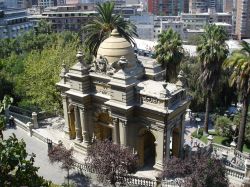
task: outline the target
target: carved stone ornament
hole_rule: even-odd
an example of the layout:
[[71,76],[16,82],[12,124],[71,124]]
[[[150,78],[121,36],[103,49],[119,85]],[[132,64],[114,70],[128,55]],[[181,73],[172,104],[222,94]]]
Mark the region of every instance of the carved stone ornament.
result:
[[105,57],[101,56],[99,58],[95,59],[93,64],[91,66],[90,71],[93,72],[109,75],[110,76],[114,74],[115,70],[111,65],[109,65],[108,61]]
[[127,66],[127,63],[128,65],[127,59],[123,56],[122,56],[119,61],[120,62],[118,62],[121,68],[125,73]]
[[157,98],[146,96],[142,96],[142,101],[147,103],[158,104],[159,104],[159,100]]
[[112,117],[112,121],[113,125],[116,125],[118,122],[119,121],[117,117]]
[[127,121],[126,120],[122,120],[120,119],[119,121],[122,126],[125,127],[127,126]]

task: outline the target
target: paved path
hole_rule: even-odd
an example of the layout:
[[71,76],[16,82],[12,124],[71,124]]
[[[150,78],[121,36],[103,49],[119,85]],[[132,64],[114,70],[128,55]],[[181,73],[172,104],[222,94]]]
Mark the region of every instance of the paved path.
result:
[[[8,129],[4,131],[3,130],[4,138],[8,137],[14,133],[18,139],[22,139],[25,141],[26,145],[26,149],[29,154],[34,153],[36,154],[35,161],[35,166],[40,167],[38,171],[39,175],[44,177],[47,180],[49,180],[56,184],[61,184],[65,182],[65,176],[67,176],[66,172],[60,168],[60,164],[51,164],[47,155],[47,144],[37,139],[38,138],[28,136],[27,132],[17,127],[16,129]],[[94,186],[88,183],[90,183],[88,179],[78,175],[76,172],[71,172],[71,180],[75,183],[77,187],[79,187]]]
[[33,165],[40,167],[38,171],[38,174],[44,177],[45,179],[50,180],[57,184],[62,184],[64,181],[64,176],[66,176],[66,172],[60,169],[60,165],[58,164],[51,164],[47,155],[47,145],[41,141],[33,137],[28,136],[26,132],[23,130],[18,128],[16,129],[8,129],[3,132],[4,136],[4,138],[6,138],[14,133],[18,139],[22,139],[25,141],[26,145],[26,150],[27,150],[29,154],[34,153],[36,154],[35,160],[35,164]]

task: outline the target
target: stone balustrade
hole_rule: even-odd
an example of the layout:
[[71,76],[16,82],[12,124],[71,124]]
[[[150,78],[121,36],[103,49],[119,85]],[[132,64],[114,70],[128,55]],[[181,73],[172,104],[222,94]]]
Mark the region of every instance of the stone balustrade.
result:
[[231,150],[231,148],[226,146],[221,145],[216,143],[212,143],[214,151],[215,150],[221,152],[229,153]]
[[243,180],[245,176],[245,172],[241,170],[227,166],[226,167],[227,175],[230,177],[232,177],[236,178],[240,180]]

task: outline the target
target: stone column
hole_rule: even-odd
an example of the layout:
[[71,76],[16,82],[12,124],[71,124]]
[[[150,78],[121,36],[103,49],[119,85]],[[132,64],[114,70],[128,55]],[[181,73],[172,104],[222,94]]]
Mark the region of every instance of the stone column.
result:
[[154,143],[155,143],[156,153],[156,158],[154,168],[158,170],[163,170],[164,156],[163,158],[164,151],[163,153],[164,145],[163,146],[164,138],[164,131],[159,129],[158,128],[156,140]]
[[78,142],[82,142],[83,139],[82,134],[82,130],[81,126],[80,117],[79,108],[76,106],[74,106],[75,118],[75,124],[76,134],[76,138]]
[[26,124],[28,128],[28,132],[29,136],[32,136],[32,130],[34,126],[33,125],[31,122],[29,122]]
[[119,123],[120,137],[120,144],[124,146],[127,146],[127,120],[125,120],[119,119]]
[[32,112],[32,116],[33,124],[35,129],[39,128],[39,127],[37,119],[37,113],[36,112]]
[[180,136],[180,141],[179,154],[181,158],[183,157],[183,153],[184,141],[185,125],[185,115],[184,113],[181,117],[181,130],[180,134],[181,138]]
[[166,159],[170,159],[170,145],[171,141],[170,143],[171,133],[171,129],[167,128],[166,137]]
[[247,158],[245,161],[245,175],[243,179],[243,185],[242,186],[246,187],[250,187],[250,162]]
[[87,112],[86,108],[80,108],[80,115],[81,121],[82,135],[84,143],[89,144],[89,133],[87,121]]
[[115,144],[119,144],[119,129],[118,118],[114,117],[112,117],[113,128],[112,131],[113,129],[112,133],[113,137],[112,136],[113,141]]
[[65,128],[66,126],[65,130],[64,130],[66,134],[69,134],[69,139],[70,137],[70,129],[69,118],[68,103],[66,94],[61,94],[63,102],[63,108],[65,123]]

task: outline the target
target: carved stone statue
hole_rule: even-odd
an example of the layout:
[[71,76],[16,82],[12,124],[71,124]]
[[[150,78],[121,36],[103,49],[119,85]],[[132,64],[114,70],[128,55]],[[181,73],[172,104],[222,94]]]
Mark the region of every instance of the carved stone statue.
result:
[[101,56],[100,57],[94,60],[94,62],[91,67],[90,71],[93,72],[109,75],[110,76],[114,74],[115,70],[115,68],[114,68],[110,65],[109,65],[108,61],[105,57]]

